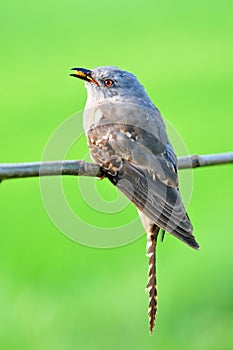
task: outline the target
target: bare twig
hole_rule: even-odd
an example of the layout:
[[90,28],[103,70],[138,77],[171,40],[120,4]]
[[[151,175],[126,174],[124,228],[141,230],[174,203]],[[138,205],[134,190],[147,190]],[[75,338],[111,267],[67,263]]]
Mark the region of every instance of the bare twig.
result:
[[196,155],[181,157],[178,158],[178,165],[179,169],[183,169],[200,167],[214,165],[224,164],[229,163],[233,163],[233,152],[225,152],[227,153],[222,153],[203,155]]
[[[35,162],[31,163],[14,163],[0,164],[0,181],[3,180],[13,178],[35,177],[42,176],[67,175],[80,176],[84,176],[99,177],[102,175],[101,170],[99,166],[93,163],[89,163],[84,161],[70,160],[64,161]],[[224,153],[205,155],[197,155],[181,157],[178,158],[178,163],[179,169],[183,169],[200,167],[220,164],[233,163],[233,152],[227,152],[229,153]]]
[[18,163],[0,164],[0,180],[3,180],[13,178],[35,177],[42,176],[66,175],[81,176],[86,176],[97,177],[101,176],[101,172],[100,167],[96,164],[83,161],[71,160],[67,160],[65,161],[52,161],[44,162],[22,163]]

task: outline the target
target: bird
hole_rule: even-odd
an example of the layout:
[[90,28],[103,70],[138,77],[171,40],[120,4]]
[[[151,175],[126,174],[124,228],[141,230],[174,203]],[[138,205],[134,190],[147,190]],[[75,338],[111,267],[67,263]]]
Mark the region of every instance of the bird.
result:
[[93,69],[79,68],[72,68],[71,76],[84,80],[87,91],[87,99],[83,115],[83,126],[87,137],[88,145],[92,158],[100,167],[102,174],[114,185],[137,207],[140,218],[144,226],[147,237],[147,255],[149,259],[149,267],[147,289],[149,296],[149,305],[148,310],[150,335],[153,330],[157,315],[156,251],[157,238],[160,231],[163,239],[165,232],[170,233],[194,249],[200,248],[193,234],[193,227],[189,217],[183,205],[179,189],[177,156],[168,138],[165,124],[160,112],[150,99],[145,90],[134,74],[114,66],[101,66]]

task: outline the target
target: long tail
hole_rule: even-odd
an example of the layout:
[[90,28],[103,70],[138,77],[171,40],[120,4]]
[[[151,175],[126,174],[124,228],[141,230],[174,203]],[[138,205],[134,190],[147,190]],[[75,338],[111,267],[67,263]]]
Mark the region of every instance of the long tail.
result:
[[146,288],[149,293],[149,307],[148,311],[150,327],[150,333],[152,333],[154,326],[156,318],[157,308],[157,295],[156,274],[156,249],[157,237],[160,229],[157,225],[153,224],[150,228],[149,232],[147,234],[147,255],[149,258],[149,266],[148,279],[148,283]]

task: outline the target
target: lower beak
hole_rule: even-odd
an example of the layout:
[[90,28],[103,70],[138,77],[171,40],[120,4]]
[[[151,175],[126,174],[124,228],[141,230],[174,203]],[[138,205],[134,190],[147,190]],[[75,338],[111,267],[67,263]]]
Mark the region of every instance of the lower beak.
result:
[[94,83],[98,86],[100,86],[98,82],[91,76],[92,71],[84,68],[72,68],[71,70],[75,71],[75,73],[69,75],[78,78],[82,80],[84,80],[88,82]]

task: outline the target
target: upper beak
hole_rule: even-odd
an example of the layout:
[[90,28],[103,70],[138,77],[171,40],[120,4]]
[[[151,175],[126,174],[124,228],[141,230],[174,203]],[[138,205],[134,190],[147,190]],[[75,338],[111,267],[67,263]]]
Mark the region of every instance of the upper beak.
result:
[[70,74],[70,76],[73,76],[80,79],[84,80],[88,82],[94,83],[98,86],[100,86],[100,85],[91,75],[92,71],[84,68],[73,68],[70,70],[74,70],[75,72],[74,74]]

